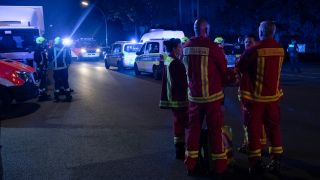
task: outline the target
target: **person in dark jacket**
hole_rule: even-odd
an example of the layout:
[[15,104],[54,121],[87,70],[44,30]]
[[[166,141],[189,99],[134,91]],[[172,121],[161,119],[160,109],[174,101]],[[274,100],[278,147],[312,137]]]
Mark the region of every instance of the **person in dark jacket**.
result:
[[187,126],[188,120],[188,109],[187,88],[188,88],[186,72],[185,68],[181,60],[182,51],[182,47],[180,39],[171,39],[164,42],[164,43],[169,54],[169,56],[164,55],[164,66],[163,73],[162,90],[161,95],[160,108],[167,109],[171,109],[173,114],[174,120],[173,126],[174,130],[174,142],[176,150],[176,159],[180,159],[183,160],[185,156],[185,130]]
[[47,72],[48,64],[47,51],[45,45],[45,38],[43,37],[39,37],[37,38],[36,39],[36,43],[37,45],[34,52],[34,60],[36,63],[37,67],[37,71],[39,78],[40,82],[39,87],[39,101],[45,101],[50,100],[50,95],[47,94]]

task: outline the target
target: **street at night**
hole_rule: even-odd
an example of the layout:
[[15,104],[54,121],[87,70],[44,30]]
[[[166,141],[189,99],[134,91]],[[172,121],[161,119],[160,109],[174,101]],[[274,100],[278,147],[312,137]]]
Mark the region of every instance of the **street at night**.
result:
[[0,0],[0,180],[162,180],[206,179],[225,180],[320,180],[320,143],[320,110],[320,0],[314,0],[161,0]]
[[[189,179],[182,161],[175,160],[172,138],[172,119],[170,111],[158,109],[161,81],[154,81],[152,77],[143,75],[136,77],[132,71],[118,72],[114,69],[106,70],[102,61],[99,62],[76,62],[71,65],[70,74],[70,84],[74,90],[72,103],[55,103],[51,101],[40,103],[36,101],[31,101],[13,106],[12,111],[1,120],[2,165],[5,179]],[[318,179],[319,159],[316,154],[320,151],[320,146],[318,142],[320,125],[318,119],[320,115],[317,104],[319,95],[320,83],[319,64],[303,64],[304,72],[298,75],[293,74],[285,67],[282,74],[282,82],[285,94],[281,104],[282,112],[282,128],[285,153],[282,179]],[[233,127],[234,148],[240,146],[243,134],[240,120],[240,109],[236,94],[237,88],[226,88],[225,113],[225,124]],[[233,177],[247,177],[247,156],[235,152],[236,167]],[[267,174],[265,179],[277,179],[276,177]]]

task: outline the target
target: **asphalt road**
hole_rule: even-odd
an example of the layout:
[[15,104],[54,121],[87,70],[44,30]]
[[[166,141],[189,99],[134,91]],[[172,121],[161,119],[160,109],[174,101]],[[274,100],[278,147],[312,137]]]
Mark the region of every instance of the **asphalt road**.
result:
[[[116,69],[106,70],[102,62],[78,62],[73,64],[70,70],[70,83],[75,92],[73,93],[74,101],[70,103],[62,103],[29,101],[25,103],[13,105],[11,110],[1,120],[1,141],[2,149],[1,156],[4,179],[119,179],[193,179],[187,176],[183,162],[175,160],[172,133],[172,119],[170,111],[162,110],[158,108],[161,85],[160,81],[155,81],[149,76],[135,76],[132,70],[119,73]],[[320,89],[320,64],[309,64],[303,66],[303,74],[292,74],[286,66],[282,74],[282,79],[285,95],[281,104],[282,110],[282,129],[285,154],[283,172],[281,178],[266,174],[264,179],[320,179],[319,171],[320,163],[319,153],[320,149],[319,95]],[[237,90],[234,86],[225,89],[226,95],[226,103],[225,124],[233,126],[234,147],[238,147],[242,141],[242,128],[240,122],[240,110],[236,95]],[[247,160],[245,155],[235,153],[236,167],[233,180],[247,177]]]

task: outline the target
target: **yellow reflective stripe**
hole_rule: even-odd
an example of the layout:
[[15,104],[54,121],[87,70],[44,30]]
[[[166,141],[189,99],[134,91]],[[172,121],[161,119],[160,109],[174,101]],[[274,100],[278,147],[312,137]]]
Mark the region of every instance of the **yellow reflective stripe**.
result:
[[228,159],[227,158],[226,152],[224,152],[222,153],[217,154],[213,153],[211,155],[212,160],[224,159]]
[[257,52],[258,52],[258,56],[261,56],[259,57],[264,56],[284,56],[284,49],[282,48],[260,48],[262,49],[258,49]]
[[284,57],[282,56],[281,55],[279,62],[278,76],[277,85],[277,91],[278,91],[280,83],[280,81],[281,69]]
[[167,91],[167,95],[168,101],[172,101],[172,92],[171,94],[172,87],[171,78],[169,68],[170,64],[172,61],[166,66],[166,68],[167,74],[166,72],[167,78],[167,86],[166,84]]
[[161,100],[159,106],[162,107],[170,107],[174,108],[181,107],[188,107],[189,103],[188,101],[165,101]]
[[187,151],[186,150],[185,155],[191,158],[198,158],[199,151]]
[[259,96],[261,95],[263,87],[264,71],[265,62],[265,58],[264,57],[260,57],[258,58],[257,67],[256,83],[255,90],[255,94]]
[[208,72],[208,56],[204,56],[205,58],[204,57],[205,64],[204,69],[205,67],[204,71],[205,70],[204,74],[205,80],[205,88],[206,96],[209,96],[209,87]]
[[204,56],[201,56],[201,80],[202,92],[202,96],[206,97],[207,96],[205,90],[205,72],[204,74],[205,69],[205,65]]
[[208,75],[208,56],[201,56],[201,79],[202,85],[201,83],[202,87],[202,96],[204,97],[208,97],[209,95],[209,87],[208,82],[209,84]]
[[248,151],[248,156],[251,157],[261,157],[261,149],[256,149],[258,150]]
[[187,47],[183,49],[183,54],[187,56],[189,55],[193,55],[208,56],[209,54],[209,48],[203,47]]
[[269,153],[278,154],[282,154],[283,152],[283,147],[279,146],[281,147],[269,147]]
[[223,127],[222,128],[222,133],[224,133],[230,141],[231,139],[232,141],[232,128],[229,126],[225,126]]
[[222,91],[219,92],[214,94],[208,97],[192,97],[189,93],[188,99],[190,100],[188,101],[199,103],[206,103],[216,101],[221,99],[225,96],[224,95]]
[[247,91],[240,91],[239,95],[240,97],[241,98],[251,100],[257,102],[273,102],[279,100],[280,97],[284,95],[283,94],[282,90],[278,91],[277,90],[277,94],[272,96],[258,96],[254,95]]
[[185,142],[184,137],[174,137],[174,144],[180,143],[184,143]]

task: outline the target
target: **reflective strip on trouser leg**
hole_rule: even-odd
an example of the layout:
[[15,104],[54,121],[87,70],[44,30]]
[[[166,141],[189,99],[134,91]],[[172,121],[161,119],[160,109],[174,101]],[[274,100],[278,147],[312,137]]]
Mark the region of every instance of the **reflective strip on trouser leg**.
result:
[[266,145],[267,143],[267,137],[266,133],[265,128],[266,127],[262,126],[262,132],[260,142],[261,140],[261,145]]
[[269,153],[272,154],[279,155],[283,153],[283,147],[279,146],[281,147],[269,147]]
[[222,160],[220,159],[224,160],[228,159],[227,158],[226,152],[225,152],[218,154],[212,153],[211,156],[212,160],[215,160],[213,161],[218,160]]
[[257,157],[261,157],[261,149],[256,149],[258,150],[248,151],[248,157],[251,158]]
[[174,144],[183,143],[185,142],[185,138],[183,137],[174,137]]
[[185,155],[190,158],[194,159],[198,158],[199,155],[199,151],[186,151]]

